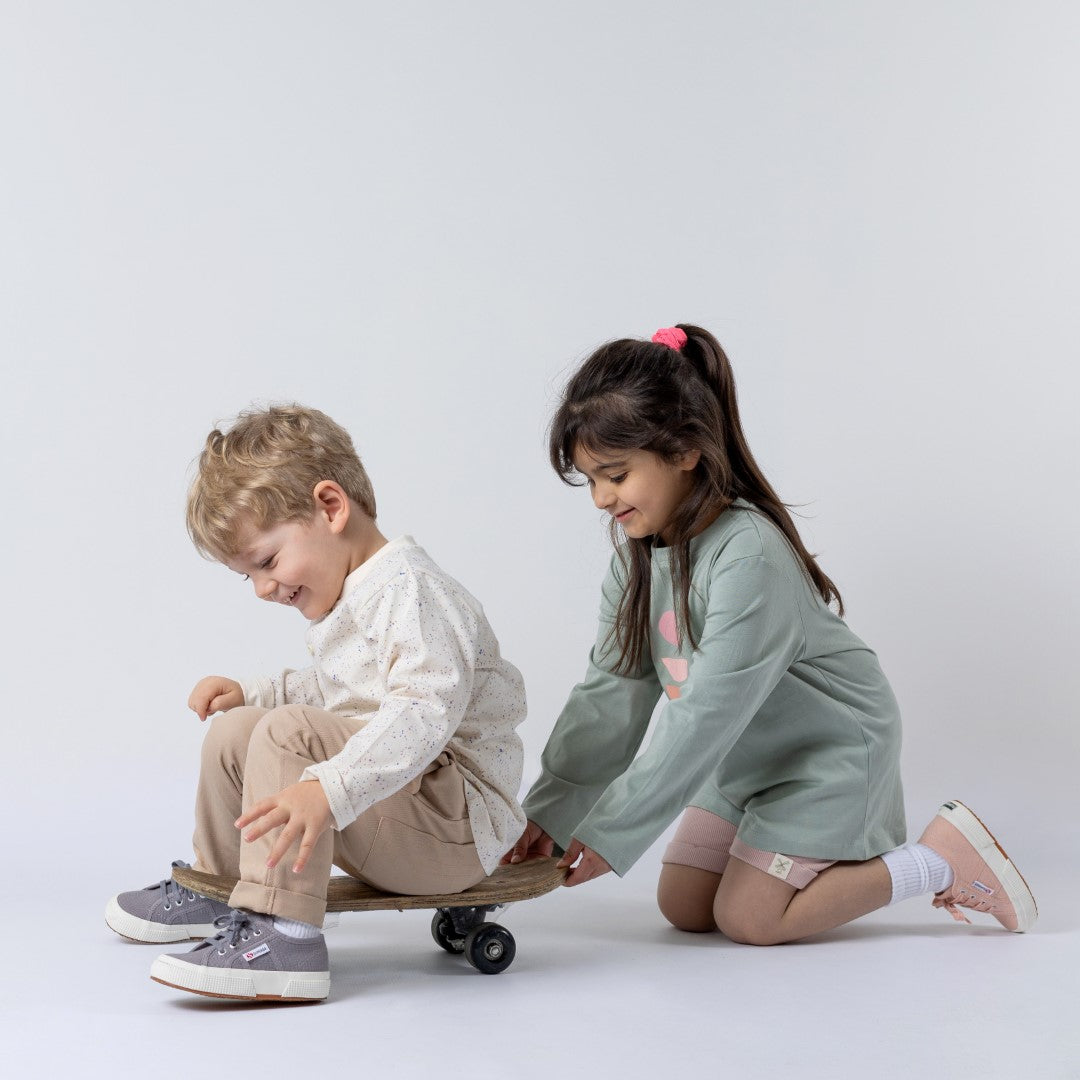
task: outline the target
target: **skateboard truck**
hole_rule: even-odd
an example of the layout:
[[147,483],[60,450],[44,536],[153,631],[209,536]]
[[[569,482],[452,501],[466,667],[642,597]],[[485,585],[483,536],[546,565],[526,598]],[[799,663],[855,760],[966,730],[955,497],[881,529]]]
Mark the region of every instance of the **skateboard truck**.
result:
[[448,953],[463,955],[472,967],[484,974],[498,974],[510,966],[516,954],[516,944],[512,933],[502,925],[487,921],[489,915],[507,905],[496,905],[489,907],[438,907],[431,922],[431,932],[436,943]]

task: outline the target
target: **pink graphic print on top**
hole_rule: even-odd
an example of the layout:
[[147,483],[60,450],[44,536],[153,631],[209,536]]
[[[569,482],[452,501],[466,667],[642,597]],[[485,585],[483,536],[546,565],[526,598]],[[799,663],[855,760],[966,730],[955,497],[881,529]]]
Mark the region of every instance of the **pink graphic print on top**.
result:
[[[676,681],[665,686],[665,691],[671,700],[677,699],[680,695],[680,688],[677,684],[685,681],[688,674],[688,661],[682,658],[661,657],[662,662],[670,675]],[[662,637],[671,644],[677,646],[678,638],[676,618],[673,609],[663,613],[658,622],[658,630]]]

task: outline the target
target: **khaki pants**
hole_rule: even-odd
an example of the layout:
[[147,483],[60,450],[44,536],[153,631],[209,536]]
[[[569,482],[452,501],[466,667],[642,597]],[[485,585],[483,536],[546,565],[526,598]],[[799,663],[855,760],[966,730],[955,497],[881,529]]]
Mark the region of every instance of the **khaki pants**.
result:
[[297,782],[305,768],[334,756],[366,722],[362,719],[339,716],[311,706],[291,705],[270,710],[239,706],[213,719],[203,745],[194,839],[197,870],[240,878],[230,898],[230,905],[320,925],[325,912],[327,885],[333,864],[376,888],[403,894],[453,893],[472,886],[487,876],[477,856],[468,815],[463,780],[451,751],[445,749],[427,770],[399,791],[371,807],[344,830],[323,832],[301,874],[292,872],[296,846],[272,870],[265,867],[278,829],[248,844],[233,823],[245,809]]

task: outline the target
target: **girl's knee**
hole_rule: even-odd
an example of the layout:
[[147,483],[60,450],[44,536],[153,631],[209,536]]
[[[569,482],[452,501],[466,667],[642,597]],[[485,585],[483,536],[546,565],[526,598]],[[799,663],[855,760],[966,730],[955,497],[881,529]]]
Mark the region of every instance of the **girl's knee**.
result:
[[657,888],[657,902],[661,913],[670,924],[680,930],[699,933],[715,931],[716,927],[713,916],[713,902],[720,876],[700,869],[679,864],[665,864],[662,869]]
[[716,926],[724,936],[735,943],[759,946],[767,946],[781,943],[786,939],[782,936],[778,922],[768,913],[756,910],[750,905],[734,905],[718,895],[711,911]]

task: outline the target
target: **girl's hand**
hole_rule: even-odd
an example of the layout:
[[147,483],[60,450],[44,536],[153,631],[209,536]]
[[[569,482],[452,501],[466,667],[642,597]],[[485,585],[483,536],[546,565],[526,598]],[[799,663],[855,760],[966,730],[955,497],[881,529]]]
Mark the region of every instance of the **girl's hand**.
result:
[[275,828],[282,827],[266,863],[268,868],[275,867],[296,840],[300,839],[299,852],[292,868],[294,873],[299,873],[304,869],[315,843],[331,823],[332,816],[327,798],[317,779],[299,782],[283,789],[278,795],[262,800],[237,819],[235,826],[242,830],[252,825],[243,835],[244,841],[252,842]]
[[573,837],[570,846],[557,865],[561,868],[576,865],[566,879],[564,885],[570,887],[586,882],[611,871],[611,867],[603,857]]
[[204,722],[210,714],[244,705],[245,701],[243,690],[235,680],[220,676],[211,676],[200,679],[188,698],[188,705]]
[[529,820],[525,830],[512,849],[502,857],[499,864],[516,863],[535,857],[552,855],[554,845],[554,841],[540,826]]

